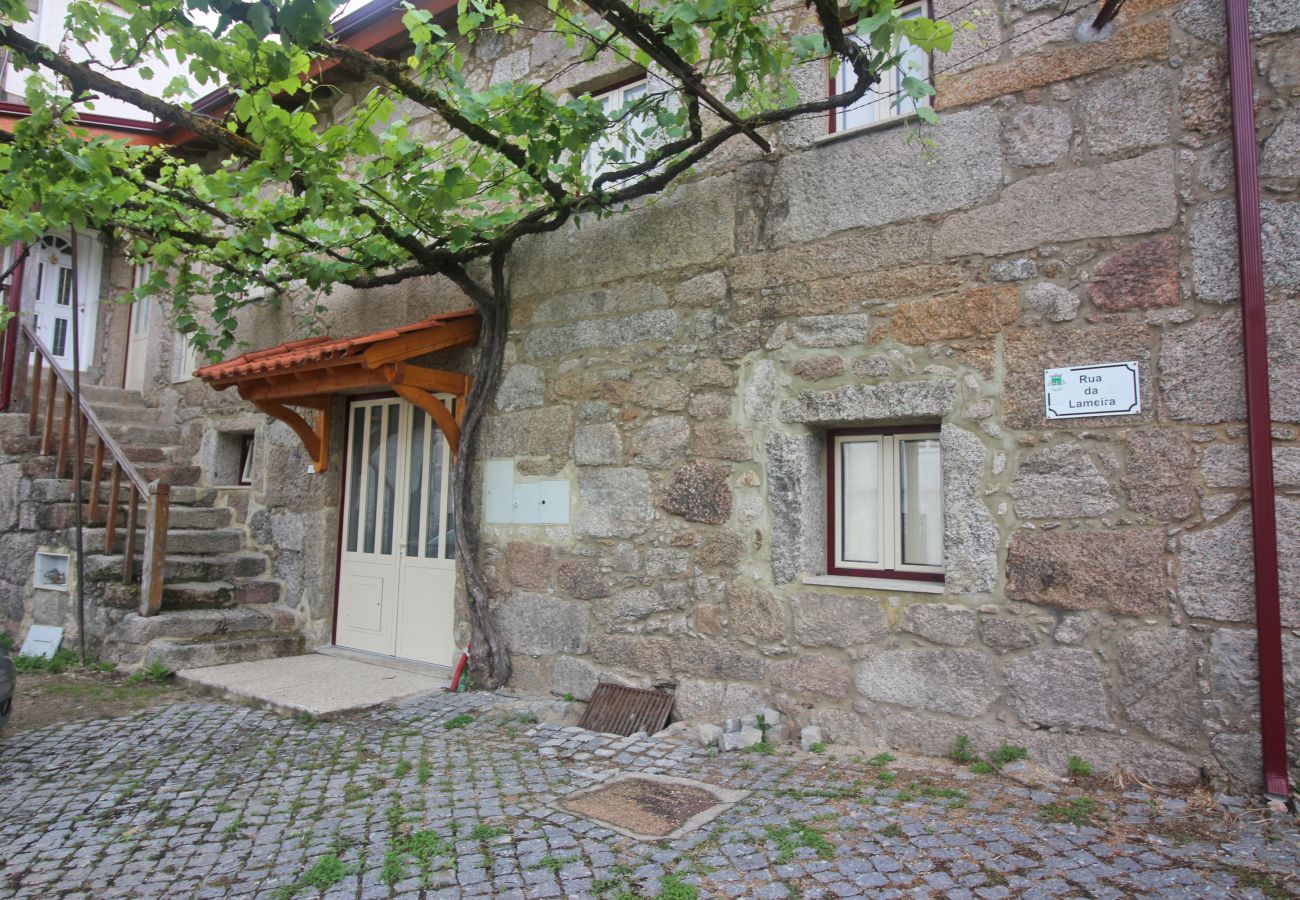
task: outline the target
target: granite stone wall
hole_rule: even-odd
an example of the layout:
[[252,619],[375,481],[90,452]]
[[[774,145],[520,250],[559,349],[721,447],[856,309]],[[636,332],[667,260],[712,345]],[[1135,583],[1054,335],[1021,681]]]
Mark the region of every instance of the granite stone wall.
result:
[[[1081,43],[1074,34],[1091,10],[1060,20],[1055,3],[940,0],[933,13],[973,21],[947,57],[937,57],[939,127],[903,123],[827,138],[825,119],[795,122],[775,133],[771,157],[741,139],[658,202],[526,242],[511,261],[515,307],[504,383],[484,428],[478,460],[513,459],[515,482],[565,480],[571,488],[568,524],[484,525],[487,570],[519,689],[586,698],[599,679],[676,685],[678,717],[714,720],[773,704],[797,724],[819,724],[832,742],[945,753],[960,733],[985,750],[1009,739],[1056,768],[1070,755],[1166,781],[1221,776],[1259,780],[1242,370],[1222,6],[1213,0],[1130,0],[1104,39]],[[1254,4],[1256,52],[1285,634],[1293,716],[1300,708],[1300,440],[1300,14],[1289,4]],[[939,422],[944,460],[946,582],[942,594],[812,584],[824,563],[823,439],[827,426]],[[154,395],[205,429],[255,426],[260,439],[257,484],[246,499],[248,527],[273,553],[311,641],[329,641],[339,475],[307,476],[306,458],[288,430],[199,385],[159,385]],[[1043,416],[1043,368],[1127,361],[1140,363],[1141,414],[1048,423]],[[524,44],[496,36],[473,47],[466,72],[475,85],[525,72],[581,90],[625,75],[616,59],[575,66],[562,42],[545,33]],[[325,330],[349,335],[468,305],[447,283],[431,279],[357,297],[343,290],[326,300]],[[293,304],[245,326],[258,347],[296,335]],[[800,4],[774,13],[783,28],[806,28]],[[810,95],[826,84],[816,67],[799,75]]]

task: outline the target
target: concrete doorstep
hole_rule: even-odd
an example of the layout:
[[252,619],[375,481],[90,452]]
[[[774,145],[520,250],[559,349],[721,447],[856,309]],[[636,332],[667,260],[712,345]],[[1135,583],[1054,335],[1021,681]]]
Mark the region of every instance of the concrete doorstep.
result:
[[338,656],[313,653],[305,655],[182,670],[175,675],[179,682],[226,698],[251,701],[288,715],[306,714],[321,720],[400,701],[448,687],[448,680],[435,670],[418,672]]

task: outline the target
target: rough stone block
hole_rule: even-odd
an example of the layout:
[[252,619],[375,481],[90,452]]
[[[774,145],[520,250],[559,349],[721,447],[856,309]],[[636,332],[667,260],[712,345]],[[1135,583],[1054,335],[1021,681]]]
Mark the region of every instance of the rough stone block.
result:
[[665,638],[631,635],[594,634],[591,638],[591,656],[597,662],[603,665],[632,670],[651,678],[657,678],[668,674],[673,667],[674,644]]
[[774,665],[770,674],[772,686],[797,694],[804,694],[835,699],[847,698],[852,681],[852,672],[846,663],[824,657],[803,657]]
[[1060,442],[1031,453],[1022,461],[1010,491],[1016,515],[1022,518],[1073,518],[1101,516],[1115,511],[1119,505],[1118,498],[1106,475],[1083,445],[1071,442]]
[[962,293],[906,302],[899,305],[893,314],[892,325],[895,338],[904,344],[923,345],[942,340],[996,335],[1006,326],[1015,322],[1020,314],[1019,290],[1014,286],[993,286],[973,289]]
[[[1254,622],[1254,576],[1250,510],[1244,509],[1205,528],[1183,534],[1180,539],[1178,593],[1184,609],[1189,616],[1232,622]],[[1285,551],[1279,554],[1279,572],[1282,622],[1285,627],[1300,627],[1300,555]],[[1279,494],[1276,501],[1279,548],[1300,548],[1300,497]]]
[[497,621],[506,645],[514,651],[533,654],[585,653],[587,649],[588,613],[585,603],[560,599],[545,595],[516,590],[496,608]]
[[680,316],[675,310],[651,310],[627,316],[589,319],[577,323],[534,329],[523,339],[523,355],[529,359],[539,359],[583,352],[588,350],[618,347],[641,343],[667,343],[673,340],[681,324]]
[[681,416],[665,416],[651,419],[634,433],[631,444],[630,456],[637,464],[653,468],[669,468],[683,457],[690,441],[690,426],[688,420]]
[[1029,623],[1014,619],[984,617],[980,623],[980,635],[985,645],[1002,653],[1032,646],[1038,642],[1034,629]]
[[809,725],[802,728],[800,732],[800,743],[801,749],[807,752],[812,751],[814,745],[824,744],[824,739],[821,727]]
[[1004,336],[1005,384],[1003,393],[1007,426],[1015,429],[1038,428],[1046,426],[1043,395],[1043,370],[1064,364],[1081,365],[1137,361],[1140,367],[1143,412],[1139,416],[1109,417],[1069,420],[1071,428],[1112,427],[1150,420],[1152,414],[1150,338],[1145,327],[1138,325],[1097,326],[1066,329],[1050,328],[1009,329]]
[[573,410],[567,406],[554,406],[497,415],[485,418],[480,455],[487,458],[505,458],[525,456],[551,456],[562,458],[568,455],[573,432]]
[[1184,631],[1171,629],[1135,631],[1120,638],[1118,658],[1121,677],[1118,697],[1128,717],[1144,727],[1152,736],[1178,746],[1195,746],[1202,737],[1195,648],[1191,636]]
[[[537,294],[565,292],[586,286],[679,268],[704,265],[730,257],[734,250],[737,187],[732,177],[724,176],[696,181],[677,189],[649,204],[602,219],[584,216],[581,228],[569,225],[551,234],[523,240],[514,254],[514,281]],[[602,253],[591,253],[592,246],[603,247]]]
[[980,495],[988,454],[976,435],[946,422],[941,429],[941,451],[943,460],[945,588],[951,594],[976,594],[990,592],[997,582],[999,533],[987,506]]
[[696,552],[695,559],[696,565],[703,568],[735,569],[744,557],[747,547],[747,543],[744,537],[736,532],[723,530],[710,533]]
[[581,426],[575,431],[574,446],[574,462],[579,465],[617,465],[621,462],[622,452],[622,443],[620,433],[615,425],[606,423]]
[[1023,723],[1047,727],[1085,727],[1109,729],[1111,725],[1107,709],[1101,666],[1090,651],[1079,649],[1044,649],[1008,662],[1005,669],[1010,705]]
[[584,600],[599,599],[609,595],[608,585],[595,563],[586,559],[573,559],[560,564],[556,570],[556,583],[560,590],[578,599]]
[[525,364],[516,364],[507,370],[498,388],[495,400],[497,408],[504,412],[511,412],[543,406],[545,390],[545,374],[540,368]]
[[707,422],[695,425],[691,447],[692,453],[699,456],[732,461],[748,461],[754,459],[754,436],[751,430],[742,426],[723,423]]
[[836,377],[845,371],[844,361],[839,356],[816,356],[801,360],[794,365],[792,371],[796,377],[809,381],[817,381]]
[[[1201,204],[1194,212],[1190,234],[1194,285],[1198,299],[1209,302],[1230,303],[1240,299],[1240,287],[1236,237],[1236,214],[1234,200],[1216,199]],[[1300,291],[1300,202],[1287,203],[1264,199],[1261,203],[1264,281],[1266,289],[1281,291]]]
[[1147,66],[1130,70],[1119,75],[1090,82],[1081,93],[1078,104],[1082,112],[1087,148],[1094,155],[1109,156],[1128,151],[1156,146],[1169,139],[1171,112],[1176,108],[1175,93],[1169,69],[1163,66]]
[[880,652],[858,665],[854,681],[860,694],[873,701],[967,717],[979,716],[996,700],[998,690],[989,658],[981,651],[958,649],[897,649]]
[[563,696],[569,695],[578,700],[585,701],[589,700],[600,678],[599,670],[586,660],[567,656],[555,657],[552,668],[551,689],[552,693]]
[[1177,432],[1167,429],[1143,429],[1130,436],[1127,447],[1127,465],[1124,483],[1129,495],[1130,507],[1151,517],[1156,522],[1171,522],[1187,518],[1193,511],[1193,496],[1191,482],[1192,458],[1191,449]]
[[771,642],[784,640],[787,629],[787,613],[784,604],[771,594],[747,584],[733,582],[727,589],[730,628],[733,635],[752,637],[760,641]]
[[1173,158],[1169,150],[1158,150],[1136,158],[1086,168],[1027,177],[1005,188],[997,201],[976,209],[951,215],[939,226],[934,245],[950,257],[978,253],[993,257],[1050,243],[1144,233],[1166,229],[1175,223],[1177,211]]
[[1149,615],[1163,611],[1167,604],[1163,555],[1166,539],[1162,531],[1150,529],[1051,531],[1020,530],[1013,535],[1007,550],[1007,598],[1072,610],[1098,608],[1122,615]]
[[507,576],[513,586],[532,591],[543,590],[548,586],[552,566],[551,547],[541,544],[514,541],[506,545],[506,564]]
[[656,614],[683,608],[685,604],[685,596],[657,589],[639,588],[621,592],[610,599],[611,619],[615,624],[626,624],[642,620]]
[[864,343],[869,333],[869,316],[865,314],[807,316],[795,320],[793,334],[795,342],[801,346],[813,348],[828,348],[850,346]]
[[[1216,444],[1207,445],[1201,452],[1200,469],[1207,486],[1213,488],[1240,488],[1249,486],[1248,450],[1245,444]],[[1280,445],[1274,445],[1273,452],[1274,478],[1276,486],[1300,486],[1300,447]]]
[[790,584],[803,572],[817,572],[825,557],[824,489],[819,462],[821,443],[815,435],[771,431],[767,440],[767,501],[771,516],[772,540],[770,549],[773,582],[777,585]]
[[847,597],[839,595],[806,593],[795,595],[791,601],[793,616],[793,632],[795,641],[806,647],[849,647],[878,641],[888,635],[888,621],[878,601],[869,597]]
[[653,515],[650,481],[644,469],[628,468],[606,468],[580,471],[578,475],[579,508],[574,525],[575,533],[596,537],[632,537],[643,532],[649,525]]
[[783,422],[820,425],[832,425],[907,418],[940,418],[951,410],[955,395],[955,383],[947,379],[929,379],[872,385],[851,384],[824,391],[801,390],[796,398],[781,404],[781,418]]
[[1074,44],[1040,52],[1018,55],[1009,62],[983,66],[939,79],[934,104],[938,110],[950,109],[1075,78],[1123,64],[1168,54],[1169,24],[1162,18],[1123,27],[1107,40],[1082,45]]
[[680,638],[670,644],[668,649],[672,668],[676,671],[711,679],[728,679],[738,681],[758,682],[765,676],[768,666],[767,661],[755,655],[751,648],[717,639]]
[[1027,287],[1024,292],[1025,306],[1025,316],[1023,321],[1027,323],[1037,323],[1042,321],[1057,322],[1071,321],[1076,317],[1080,301],[1074,292],[1052,282],[1040,282]]
[[[937,143],[934,152],[944,165],[935,167],[918,166],[915,146],[903,129],[883,130],[785,157],[778,166],[766,226],[768,240],[774,244],[807,241],[849,228],[869,228],[920,216],[968,207],[991,195],[1001,185],[1001,152],[997,116],[987,107],[944,117],[943,124],[931,130]],[[878,173],[878,177],[862,178],[864,171]]]
[[1164,236],[1130,245],[1109,256],[1093,269],[1089,290],[1091,300],[1098,308],[1109,311],[1176,306],[1181,302],[1178,237]]
[[[1068,113],[1050,106],[1027,106],[1020,109],[1012,118],[1004,134],[1006,142],[1008,159],[1016,165],[1031,167],[1048,165],[1056,161],[1068,151],[1073,129]],[[1001,278],[997,280],[1020,280]]]
[[903,630],[920,636],[932,642],[952,646],[963,646],[972,642],[976,636],[977,616],[974,610],[959,605],[939,603],[914,603],[905,609],[902,624]]
[[660,506],[667,512],[683,516],[686,520],[714,524],[721,524],[727,521],[732,512],[733,498],[726,470],[705,462],[695,462],[682,466],[675,470],[664,488]]
[[[1160,383],[1170,418],[1207,424],[1245,420],[1245,410],[1240,313],[1234,310],[1220,315],[1204,318],[1186,327],[1172,331],[1165,336],[1160,359]],[[1271,415],[1275,421],[1300,422],[1300,300],[1283,300],[1267,305],[1269,346]]]

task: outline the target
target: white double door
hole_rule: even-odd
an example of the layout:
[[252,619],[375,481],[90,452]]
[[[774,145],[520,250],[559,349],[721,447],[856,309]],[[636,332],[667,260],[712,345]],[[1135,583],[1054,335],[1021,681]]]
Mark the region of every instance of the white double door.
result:
[[456,649],[453,636],[455,572],[454,534],[449,493],[450,451],[447,441],[430,416],[403,399],[388,398],[353,402],[349,416],[343,528],[335,641],[339,646],[441,665],[450,665]]

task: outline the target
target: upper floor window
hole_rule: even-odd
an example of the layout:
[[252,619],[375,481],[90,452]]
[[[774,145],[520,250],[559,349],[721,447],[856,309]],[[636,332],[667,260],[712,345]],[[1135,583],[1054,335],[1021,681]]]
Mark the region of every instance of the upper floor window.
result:
[[[903,91],[903,78],[908,75],[927,80],[930,76],[930,54],[914,47],[903,37],[901,47],[902,55],[897,65],[881,73],[881,79],[854,105],[832,111],[829,126],[830,133],[839,133],[906,116],[914,112],[918,103]],[[835,78],[831,79],[829,87],[832,95],[850,90],[857,79],[850,65],[841,65]],[[918,2],[901,8],[901,18],[915,18],[924,15],[924,3]],[[865,45],[865,40],[855,35],[852,39]]]
[[938,581],[943,580],[943,497],[940,441],[937,426],[914,426],[889,429],[869,428],[834,430],[827,433],[828,574]]
[[[644,76],[595,94],[592,98],[601,104],[606,115],[611,121],[611,127],[601,138],[590,145],[584,155],[583,172],[593,179],[606,172],[642,161],[646,157],[642,136],[650,124],[650,117],[644,110],[634,111],[630,108],[647,94],[647,81]],[[608,156],[612,152],[617,152],[622,158]]]

